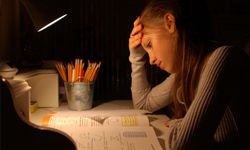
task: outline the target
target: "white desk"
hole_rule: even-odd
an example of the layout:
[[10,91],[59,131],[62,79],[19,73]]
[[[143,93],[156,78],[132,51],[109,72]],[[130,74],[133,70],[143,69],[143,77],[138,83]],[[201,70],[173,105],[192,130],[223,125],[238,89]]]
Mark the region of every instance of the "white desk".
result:
[[[108,113],[111,110],[119,110],[119,112],[124,110],[124,112],[134,114],[141,114],[145,113],[145,112],[141,110],[137,110],[133,109],[132,101],[130,100],[114,100],[109,102],[103,103],[89,110],[84,111],[80,111],[85,114],[96,112],[95,113],[99,111],[103,113],[104,112]],[[168,128],[164,126],[164,124],[168,119],[169,118],[165,115],[160,115],[148,114],[149,117],[150,115],[151,121],[149,118],[150,122],[150,126],[152,126],[153,127],[158,138],[159,142],[163,149],[165,149],[165,145],[166,133]],[[42,118],[47,115],[53,111],[66,111],[70,113],[73,113],[77,111],[68,110],[67,103],[63,103],[57,108],[39,108],[38,110],[31,114],[30,121],[40,126],[41,124],[42,126]]]

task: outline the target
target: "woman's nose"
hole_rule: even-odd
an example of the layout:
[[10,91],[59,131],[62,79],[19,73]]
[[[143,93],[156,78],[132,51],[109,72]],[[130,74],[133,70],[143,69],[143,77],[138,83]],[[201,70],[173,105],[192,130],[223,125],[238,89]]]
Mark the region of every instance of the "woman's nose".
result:
[[149,61],[151,65],[154,65],[156,63],[156,59],[154,55],[152,54],[153,53],[149,54]]

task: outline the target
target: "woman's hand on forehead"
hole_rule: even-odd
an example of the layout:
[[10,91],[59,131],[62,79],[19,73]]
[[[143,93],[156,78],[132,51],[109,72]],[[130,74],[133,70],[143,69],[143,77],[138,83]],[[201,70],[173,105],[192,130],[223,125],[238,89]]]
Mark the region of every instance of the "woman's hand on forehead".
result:
[[134,21],[134,26],[132,32],[131,31],[130,37],[132,37],[139,33],[140,32],[142,32],[143,28],[142,24],[140,22],[140,17],[136,17],[138,18]]
[[138,18],[134,21],[134,26],[130,34],[129,43],[129,48],[130,50],[134,50],[138,48],[141,44],[142,38],[142,31],[143,27],[141,23],[140,22],[140,17],[136,17]]

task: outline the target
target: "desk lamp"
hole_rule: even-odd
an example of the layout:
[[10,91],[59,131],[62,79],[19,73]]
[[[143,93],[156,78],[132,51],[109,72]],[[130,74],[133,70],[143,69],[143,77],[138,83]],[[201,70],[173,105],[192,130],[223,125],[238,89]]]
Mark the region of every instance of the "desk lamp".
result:
[[26,9],[29,15],[30,16],[35,27],[37,32],[39,32],[43,30],[67,16],[68,15],[64,12],[63,8],[57,6],[60,2],[61,1],[51,0],[19,0],[22,2]]
[[[59,5],[59,1],[55,0],[20,0],[26,9],[29,15],[30,16],[35,27],[37,32],[39,32],[43,30],[67,16],[68,15],[64,12],[63,8],[57,6],[58,3]],[[0,67],[0,76],[2,76],[6,78],[11,78],[17,73],[17,69],[15,68],[11,68],[8,66],[7,70],[5,66],[5,68]],[[6,66],[7,66],[7,64],[3,64]]]

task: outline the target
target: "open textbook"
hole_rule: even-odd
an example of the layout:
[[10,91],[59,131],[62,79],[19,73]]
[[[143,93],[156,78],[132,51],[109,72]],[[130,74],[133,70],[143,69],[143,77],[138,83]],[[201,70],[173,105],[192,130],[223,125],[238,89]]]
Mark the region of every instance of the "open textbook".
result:
[[73,138],[77,145],[77,150],[162,150],[163,146],[159,144],[159,140],[156,134],[155,129],[150,123],[152,121],[156,119],[156,118],[145,115],[131,114],[125,114],[113,113],[113,115],[103,113],[101,114],[85,114],[82,112],[52,112],[52,113],[44,117],[42,122],[43,126],[55,128],[63,131],[70,135]]

